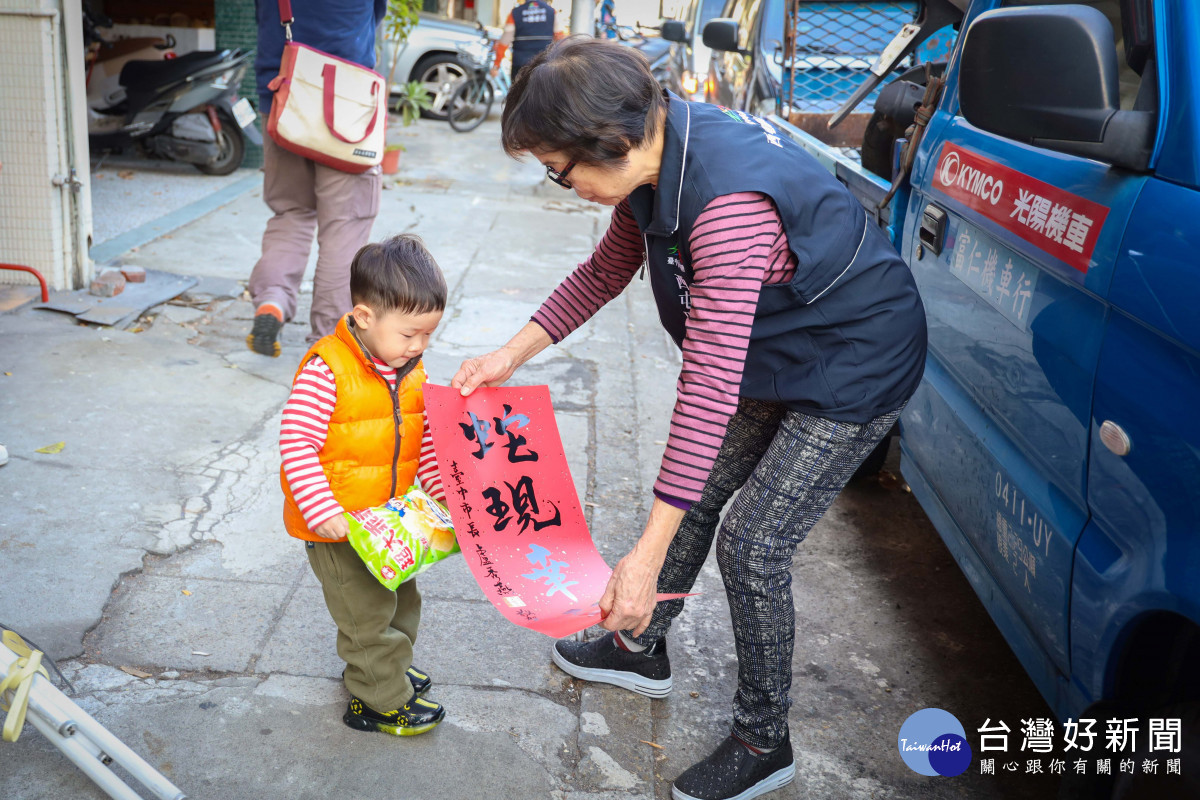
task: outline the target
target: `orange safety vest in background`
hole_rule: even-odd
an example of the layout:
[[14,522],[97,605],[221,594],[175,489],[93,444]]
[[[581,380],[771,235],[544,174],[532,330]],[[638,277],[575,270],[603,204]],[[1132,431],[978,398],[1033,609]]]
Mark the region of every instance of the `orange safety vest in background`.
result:
[[[337,394],[325,444],[319,452],[318,457],[336,500],[348,512],[382,505],[393,496],[405,492],[415,480],[424,429],[424,403],[421,388],[427,377],[421,361],[399,381],[395,395],[389,390],[387,380],[375,369],[370,358],[349,328],[347,315],[340,320],[334,333],[317,341],[303,358],[292,383],[315,354],[320,357],[334,375]],[[308,541],[329,542],[309,529],[296,503],[281,466],[280,476],[285,497],[284,522],[289,535]]]

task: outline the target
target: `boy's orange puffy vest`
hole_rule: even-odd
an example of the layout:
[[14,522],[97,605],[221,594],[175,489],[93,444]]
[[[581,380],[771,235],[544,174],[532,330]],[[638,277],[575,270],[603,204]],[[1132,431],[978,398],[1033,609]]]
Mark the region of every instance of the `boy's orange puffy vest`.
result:
[[[348,327],[348,315],[340,320],[334,333],[316,342],[302,360],[293,382],[314,355],[320,356],[335,376],[337,395],[325,443],[318,456],[335,498],[347,512],[381,505],[396,494],[405,492],[415,479],[424,428],[424,405],[421,387],[427,378],[421,361],[398,383],[396,396],[392,395],[386,380],[373,366],[370,358]],[[331,542],[310,531],[297,505],[281,467],[281,482],[285,497],[284,522],[289,535],[308,541]]]

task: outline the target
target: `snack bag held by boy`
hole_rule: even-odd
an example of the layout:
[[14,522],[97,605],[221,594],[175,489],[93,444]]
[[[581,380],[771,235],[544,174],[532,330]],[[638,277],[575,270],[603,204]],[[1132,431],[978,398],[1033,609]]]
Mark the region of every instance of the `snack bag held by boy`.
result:
[[422,698],[432,680],[411,665],[421,610],[421,597],[414,579],[387,588],[374,576],[346,538],[351,530],[346,514],[381,507],[419,479],[432,499],[445,501],[425,417],[422,387],[426,376],[420,359],[443,314],[448,290],[441,271],[418,237],[403,235],[362,247],[352,260],[350,282],[353,310],[339,321],[334,333],[316,342],[302,360],[284,409],[280,437],[285,526],[289,534],[304,541],[309,562],[322,587],[327,607],[338,628],[337,652],[347,665],[342,677],[351,697],[342,721],[354,729],[412,736],[433,729],[446,714],[442,705]]
[[349,526],[348,540],[370,571],[385,587],[394,590],[402,583],[413,578],[433,564],[460,551],[448,512],[427,494],[414,485],[404,495],[390,499],[382,507],[344,512]]

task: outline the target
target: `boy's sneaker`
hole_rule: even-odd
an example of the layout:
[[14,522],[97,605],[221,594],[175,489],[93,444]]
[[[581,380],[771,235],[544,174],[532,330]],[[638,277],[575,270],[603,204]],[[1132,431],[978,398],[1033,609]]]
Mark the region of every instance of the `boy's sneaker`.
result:
[[431,686],[432,682],[430,676],[418,670],[414,667],[410,666],[405,672],[416,694],[422,696],[426,693]]
[[251,333],[246,338],[247,347],[255,352],[265,356],[278,357],[281,351],[279,335],[283,325],[282,312],[272,304],[263,304],[257,308]]
[[433,729],[445,717],[445,708],[438,703],[415,696],[401,708],[385,712],[377,712],[370,708],[357,697],[352,696],[343,718],[345,724],[354,729],[364,731],[377,731],[394,735],[405,736],[418,735]]
[[710,756],[683,772],[672,785],[672,799],[677,800],[749,800],[786,785],[794,780],[795,766],[789,734],[780,746],[768,753],[756,754],[732,736],[725,739]]
[[666,649],[665,637],[641,652],[631,652],[619,647],[615,640],[616,634],[610,632],[603,637],[585,643],[562,638],[555,643],[552,653],[552,661],[566,673],[576,678],[615,685],[652,698],[666,697],[672,686],[671,671]]

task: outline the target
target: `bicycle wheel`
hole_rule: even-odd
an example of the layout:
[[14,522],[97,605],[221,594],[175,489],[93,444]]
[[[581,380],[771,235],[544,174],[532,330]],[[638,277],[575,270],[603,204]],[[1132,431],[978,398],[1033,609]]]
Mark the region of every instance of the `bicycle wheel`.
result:
[[474,78],[463,82],[455,91],[449,103],[448,118],[451,127],[458,132],[468,132],[479,126],[489,115],[494,99],[492,88],[485,78]]

